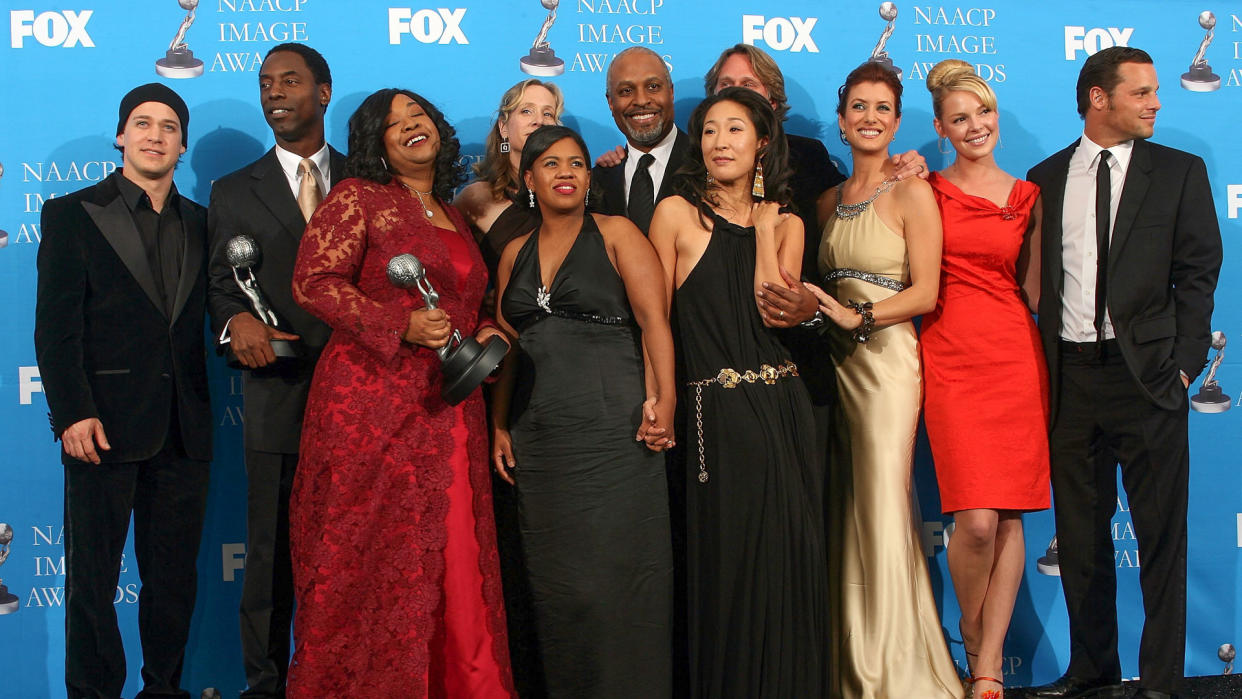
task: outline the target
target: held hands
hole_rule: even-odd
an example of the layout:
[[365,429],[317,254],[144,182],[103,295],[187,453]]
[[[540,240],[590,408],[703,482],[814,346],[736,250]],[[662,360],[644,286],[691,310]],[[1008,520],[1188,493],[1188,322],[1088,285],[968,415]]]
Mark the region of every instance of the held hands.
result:
[[658,452],[670,449],[675,446],[672,430],[675,402],[670,400],[661,401],[656,397],[650,397],[642,404],[642,420],[636,436],[636,441],[643,441],[650,450]]
[[110,450],[110,445],[106,437],[101,421],[97,418],[87,418],[71,425],[65,429],[61,436],[64,451],[71,457],[80,461],[85,461],[98,465],[101,461],[96,449],[96,444],[99,450],[106,451]]
[[452,327],[448,314],[442,309],[431,309],[423,308],[411,312],[409,318],[408,325],[401,338],[406,342],[432,349],[439,349],[447,344],[451,335]]
[[300,336],[281,331],[264,323],[248,312],[238,312],[231,319],[228,326],[232,351],[243,366],[249,369],[265,367],[275,362],[276,357],[271,346],[271,340],[298,340]]
[[622,146],[618,145],[613,149],[602,153],[597,159],[595,165],[603,167],[611,167],[619,164],[626,158],[626,149]]
[[894,167],[896,178],[900,181],[916,176],[921,179],[927,179],[930,173],[925,158],[914,149],[891,157],[890,161]]
[[807,282],[804,287],[815,296],[819,304],[819,310],[835,324],[845,330],[850,331],[857,329],[862,323],[862,317],[852,309],[841,304],[834,298],[815,285]]
[[492,453],[493,463],[497,474],[506,482],[511,485],[516,485],[512,472],[516,469],[516,463],[513,453],[510,431],[506,429],[494,428]]
[[819,302],[813,293],[782,266],[779,270],[784,284],[763,283],[764,290],[757,293],[762,320],[767,327],[788,328],[811,319],[819,308]]

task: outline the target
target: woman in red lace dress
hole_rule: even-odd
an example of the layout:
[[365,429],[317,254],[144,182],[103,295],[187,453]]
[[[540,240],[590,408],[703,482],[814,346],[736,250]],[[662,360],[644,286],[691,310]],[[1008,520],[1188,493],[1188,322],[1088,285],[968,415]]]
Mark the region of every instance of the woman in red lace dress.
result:
[[1021,513],[1049,508],[1048,379],[1038,333],[1030,311],[1038,296],[1038,246],[1039,187],[1003,172],[992,157],[1000,136],[995,94],[964,60],[948,59],[934,66],[926,79],[933,98],[936,131],[958,152],[954,163],[929,177],[940,209],[944,231],[940,295],[935,310],[923,319],[921,342],[925,379],[924,418],[936,468],[943,512],[954,514],[955,530],[948,548],[948,564],[962,614],[960,627],[976,699],[1002,699],[1003,645],[1022,576],[1025,555]]
[[[487,279],[484,263],[461,215],[446,202],[464,179],[455,132],[436,108],[412,92],[388,89],[371,94],[351,117],[347,177],[318,208],[302,239],[293,281],[296,301],[333,327],[333,335],[317,365],[305,414],[299,466],[290,503],[291,548],[296,596],[295,651],[288,682],[288,697],[512,697],[512,691],[492,514],[483,403],[477,392],[455,407],[442,401],[440,362],[433,349],[445,345],[452,327],[483,339],[498,330],[480,326],[478,313]],[[388,260],[404,252],[419,257],[440,297],[440,310],[426,310],[419,292],[395,287],[385,279]]]

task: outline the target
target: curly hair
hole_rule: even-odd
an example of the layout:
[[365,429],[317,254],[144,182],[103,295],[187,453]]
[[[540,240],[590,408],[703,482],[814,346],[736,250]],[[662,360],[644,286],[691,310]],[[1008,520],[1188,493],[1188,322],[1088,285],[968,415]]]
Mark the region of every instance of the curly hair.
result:
[[[591,162],[588,148],[580,134],[568,127],[561,125],[543,125],[534,131],[527,139],[516,176],[519,188],[513,200],[520,206],[529,206],[529,191],[525,184],[524,175],[533,168],[535,160],[556,143],[567,138],[573,140],[580,149],[587,163]],[[586,205],[590,208],[591,188],[588,189]],[[536,206],[534,213],[540,215],[540,210]]]
[[683,164],[676,174],[675,191],[699,208],[704,217],[710,219],[712,213],[711,206],[718,203],[717,197],[708,184],[708,175],[702,149],[702,136],[707,113],[716,104],[726,101],[735,103],[744,108],[756,130],[757,139],[767,139],[768,143],[756,152],[756,162],[762,164],[765,189],[763,200],[778,202],[783,208],[791,205],[790,172],[788,164],[788,147],[781,121],[763,95],[743,87],[728,87],[703,100],[691,115],[688,127],[689,151]]
[[357,177],[384,184],[392,182],[393,173],[388,166],[383,136],[389,125],[389,117],[393,100],[398,94],[408,97],[420,106],[436,126],[440,142],[440,147],[435,163],[432,192],[443,201],[451,200],[455,189],[467,180],[465,168],[460,161],[460,147],[455,130],[436,107],[419,95],[406,89],[386,88],[377,91],[368,96],[349,118],[348,153],[343,173],[345,177]]
[[837,113],[843,117],[847,109],[847,99],[850,90],[858,84],[870,82],[885,84],[894,94],[894,115],[900,118],[902,110],[902,97],[903,87],[901,81],[892,70],[879,63],[872,61],[868,61],[863,63],[850,72],[845,82],[838,90],[838,100]]
[[554,101],[554,111],[558,124],[564,108],[564,95],[555,84],[531,78],[521,81],[508,89],[502,96],[495,120],[487,136],[484,159],[474,166],[474,171],[479,180],[487,183],[493,199],[500,199],[506,197],[510,191],[521,186],[519,174],[513,167],[508,153],[501,153],[500,148],[503,139],[500,134],[500,123],[509,119],[512,114],[522,103],[522,98],[528,88],[536,86],[543,87],[552,94]]

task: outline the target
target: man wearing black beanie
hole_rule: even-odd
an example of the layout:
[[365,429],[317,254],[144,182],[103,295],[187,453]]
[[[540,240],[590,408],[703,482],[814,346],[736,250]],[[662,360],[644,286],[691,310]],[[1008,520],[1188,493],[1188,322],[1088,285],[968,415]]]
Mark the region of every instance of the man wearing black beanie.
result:
[[196,562],[206,502],[212,426],[207,387],[204,344],[206,209],[178,194],[172,172],[186,148],[189,113],[184,101],[168,87],[154,83],[133,89],[121,100],[116,142],[124,167],[94,186],[46,202],[42,212],[42,241],[39,249],[35,344],[53,435],[63,443],[65,518],[66,687],[68,697],[119,697],[125,682],[126,664],[113,603],[123,562],[129,519],[133,515],[136,564],[142,583],[138,599],[143,660],[141,697],[189,697],[178,687],[196,591]]

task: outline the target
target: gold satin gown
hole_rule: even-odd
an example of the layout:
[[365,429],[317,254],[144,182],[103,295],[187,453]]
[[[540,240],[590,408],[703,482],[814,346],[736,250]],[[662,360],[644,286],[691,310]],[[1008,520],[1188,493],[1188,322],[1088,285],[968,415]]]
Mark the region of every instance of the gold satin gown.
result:
[[[915,328],[909,321],[877,329],[867,343],[856,343],[849,333],[834,327],[829,331],[839,390],[839,410],[833,429],[827,507],[830,524],[828,542],[832,647],[831,696],[852,699],[931,699],[963,697],[963,688],[945,643],[916,524],[921,521],[911,483],[912,462],[922,391],[920,360]],[[826,223],[818,256],[825,290],[839,301],[880,302],[911,282],[905,240],[887,227],[871,207],[848,221],[833,214]]]

